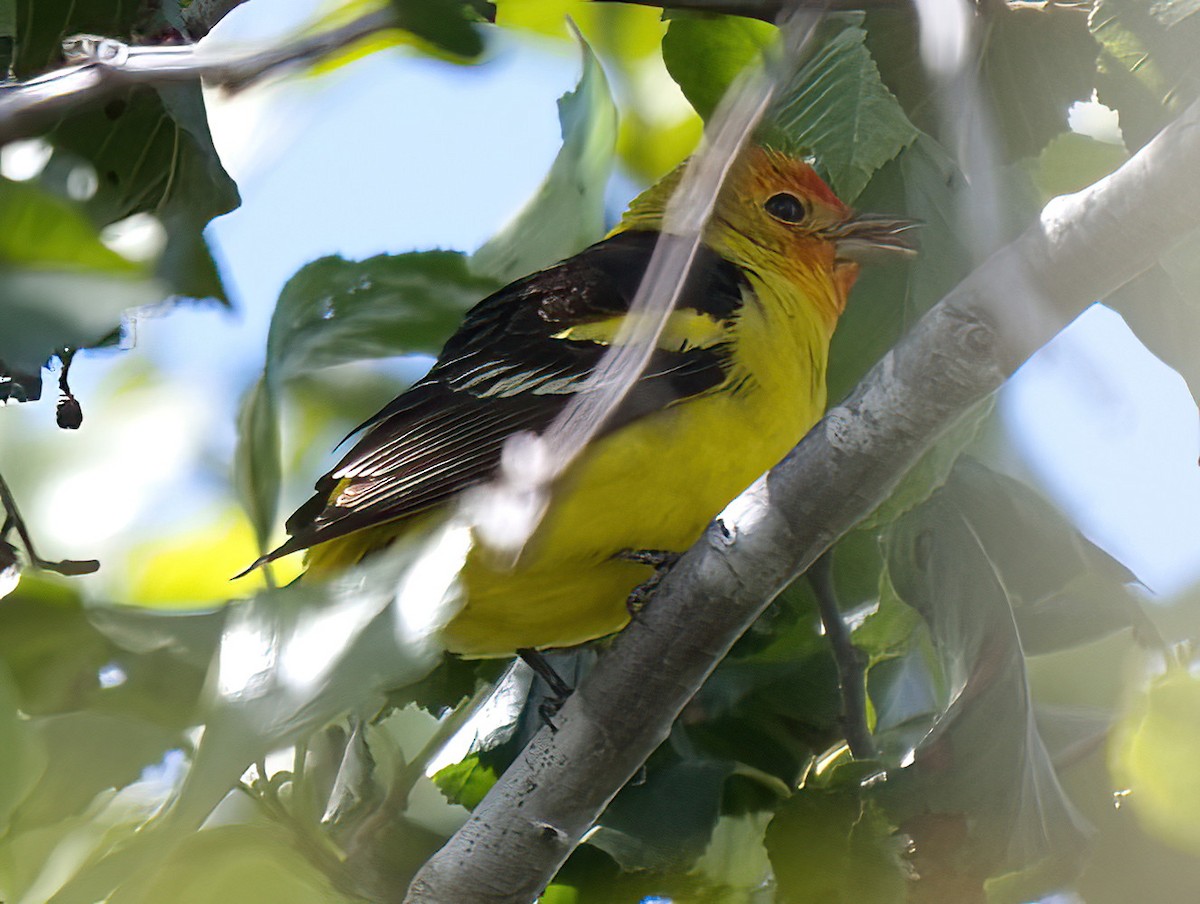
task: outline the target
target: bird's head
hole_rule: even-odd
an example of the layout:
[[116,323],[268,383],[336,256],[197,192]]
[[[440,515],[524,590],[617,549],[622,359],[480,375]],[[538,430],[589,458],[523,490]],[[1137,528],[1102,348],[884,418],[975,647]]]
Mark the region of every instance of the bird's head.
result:
[[[745,149],[729,170],[705,233],[705,241],[726,256],[753,265],[786,269],[815,267],[830,270],[845,296],[857,275],[859,262],[894,255],[909,256],[916,252],[908,237],[915,224],[907,220],[856,213],[839,199],[808,162],[778,151],[757,146]],[[687,162],[634,201],[619,228],[661,228],[665,207],[687,166]]]

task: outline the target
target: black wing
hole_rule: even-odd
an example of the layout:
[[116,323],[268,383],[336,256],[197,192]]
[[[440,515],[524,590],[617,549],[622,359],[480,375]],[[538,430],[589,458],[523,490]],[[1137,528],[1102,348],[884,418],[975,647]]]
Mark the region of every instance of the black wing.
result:
[[[555,266],[510,284],[471,308],[428,375],[362,425],[363,436],[333,470],[318,481],[315,495],[295,512],[285,525],[292,538],[262,560],[269,560],[358,530],[418,513],[494,476],[506,438],[519,431],[545,432],[596,366],[607,347],[601,342],[560,338],[571,327],[610,319],[627,311],[647,266],[658,234],[628,231],[601,242]],[[721,385],[727,376],[728,350],[721,345],[679,350],[657,349],[640,379],[605,423],[606,432],[682,399]],[[743,274],[710,250],[701,249],[676,308],[691,308],[719,321],[732,321],[742,303]]]

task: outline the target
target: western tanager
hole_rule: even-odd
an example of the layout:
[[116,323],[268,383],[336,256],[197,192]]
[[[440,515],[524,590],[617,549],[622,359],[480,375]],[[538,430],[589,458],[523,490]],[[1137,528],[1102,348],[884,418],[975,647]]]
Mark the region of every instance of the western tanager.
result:
[[[501,566],[486,550],[473,549],[462,573],[467,602],[443,632],[448,649],[472,657],[507,655],[519,649],[570,646],[617,631],[628,622],[627,597],[653,570],[620,554],[628,550],[685,550],[729,501],[786,453],[819,418],[826,403],[825,377],[829,342],[859,268],[855,260],[863,250],[907,251],[904,221],[855,216],[806,163],[770,149],[743,151],[726,178],[693,268],[644,372],[593,441],[554,484],[548,509],[514,567]],[[261,562],[308,548],[307,574],[321,576],[359,561],[456,502],[456,495],[495,476],[506,439],[518,431],[543,432],[585,380],[614,338],[648,264],[679,169],[636,199],[610,236],[557,265],[515,281],[472,308],[427,375],[366,422],[360,439],[286,523],[291,538]]]

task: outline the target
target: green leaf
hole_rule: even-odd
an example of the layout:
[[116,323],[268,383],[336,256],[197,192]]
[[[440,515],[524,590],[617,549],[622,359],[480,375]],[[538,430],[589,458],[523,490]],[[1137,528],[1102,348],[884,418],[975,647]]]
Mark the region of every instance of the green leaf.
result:
[[146,863],[151,875],[136,882],[124,884],[107,899],[110,904],[152,904],[169,901],[175,904],[262,904],[269,901],[286,901],[290,904],[351,904],[356,900],[345,896],[336,890],[329,876],[318,868],[319,859],[297,845],[293,834],[281,826],[255,825],[222,825],[193,834],[159,864]]
[[272,318],[267,349],[267,374],[273,386],[315,370],[354,361],[418,353],[435,354],[469,307],[498,287],[496,280],[471,274],[464,255],[446,250],[393,255],[382,255],[356,262],[336,257],[322,258],[303,267],[283,287]]
[[881,79],[875,63],[865,45],[866,31],[854,26],[843,28],[815,52],[780,94],[776,107],[768,113],[766,127],[794,151],[812,153],[836,194],[849,204],[857,198],[875,172],[915,140],[919,134]]
[[83,206],[95,222],[105,226],[141,212],[155,216],[166,229],[167,243],[156,264],[156,272],[176,293],[192,297],[225,299],[225,293],[201,231],[212,218],[233,210],[241,202],[235,184],[224,170],[213,144],[199,85],[166,85],[156,91],[137,87],[116,95],[100,106],[90,105],[59,123],[48,137],[57,152],[43,175],[43,182],[81,169],[94,173],[98,190]]
[[431,777],[433,781],[450,802],[472,809],[477,805],[496,782],[498,775],[494,766],[480,762],[479,754],[472,754],[461,762],[444,767]]
[[1067,111],[1073,102],[1090,98],[1099,48],[1088,30],[1087,7],[1062,4],[1023,4],[1016,6],[998,4],[987,7],[986,44],[982,60],[981,79],[988,93],[988,110],[994,118],[993,131],[1001,146],[1002,163],[1039,153],[1053,137],[1068,130]]
[[242,401],[237,424],[238,439],[234,463],[234,477],[240,498],[254,528],[260,550],[265,553],[269,547],[278,509],[281,473],[279,421],[276,400],[265,374],[253,386]]
[[763,50],[773,44],[778,33],[777,27],[765,22],[739,16],[713,15],[698,15],[676,12],[671,17],[667,33],[662,42],[663,59],[668,71],[698,114],[707,121],[735,78],[744,68],[760,59]]
[[482,53],[484,46],[480,32],[466,16],[469,5],[458,0],[389,0],[396,13],[397,25],[449,53],[462,57],[473,58]]
[[[905,769],[891,771],[875,796],[902,830],[915,837],[918,851],[937,837],[953,838],[948,860],[937,881],[964,881],[978,889],[987,877],[1034,871],[1047,882],[1062,881],[1079,868],[1086,832],[1074,808],[1063,793],[1033,720],[1022,644],[1037,645],[1016,630],[1023,604],[1049,600],[1076,575],[1087,570],[1127,578],[1126,571],[1071,530],[1064,533],[1061,516],[1047,526],[1042,521],[1048,507],[1014,482],[963,459],[947,483],[923,505],[895,523],[888,534],[888,573],[901,599],[921,613],[929,628],[943,681],[942,712],[928,728]],[[1055,648],[1096,634],[1091,625],[1075,625],[1071,635],[1050,637],[1045,646]],[[1103,607],[1074,621],[1105,620]]]
[[1200,71],[1195,49],[1200,38],[1200,17],[1191,16],[1184,4],[1145,3],[1140,0],[1102,0],[1093,7],[1089,20],[1091,31],[1104,50],[1101,60],[1102,76],[1097,85],[1100,100],[1118,111],[1125,144],[1132,151],[1140,147],[1184,104],[1197,95],[1196,81]]
[[923,502],[937,489],[944,484],[963,451],[974,442],[986,420],[990,417],[994,408],[994,399],[988,398],[978,403],[956,421],[921,457],[908,471],[886,500],[859,527],[863,529],[881,528]]
[[[771,817],[769,811],[737,816],[723,815],[717,822],[709,844],[693,869],[709,883],[719,888],[737,890],[749,901],[752,895],[770,881],[771,871],[770,862],[764,843],[764,834]],[[731,894],[725,900],[737,900]]]
[[0,775],[4,776],[0,784],[0,826],[7,832],[15,809],[37,785],[46,767],[46,756],[40,739],[18,709],[17,687],[7,669],[0,667]]
[[[1097,48],[1089,33],[1086,8],[1053,3],[1045,4],[992,4],[980,10],[981,48],[968,58],[978,74],[979,96],[966,98],[982,107],[994,139],[988,143],[1002,165],[1039,152],[1054,136],[1067,130],[1067,112],[1071,102],[1088,99],[1092,90]],[[959,117],[948,112],[946,99],[939,97],[937,81],[924,66],[917,48],[919,41],[917,19],[912,9],[875,9],[867,14],[868,44],[886,84],[892,90],[917,128],[949,145],[960,125]],[[970,91],[969,86],[955,85],[952,90]]]
[[7,326],[0,334],[0,357],[9,373],[37,373],[43,363],[62,346],[83,347],[94,345],[118,328],[125,310],[160,301],[167,290],[144,274],[142,269],[109,249],[100,241],[96,230],[75,205],[59,199],[35,185],[0,179],[0,318]]
[[918,627],[922,622],[918,613],[900,599],[886,571],[879,576],[878,601],[876,607],[853,632],[853,643],[868,655],[870,665],[907,653],[912,647]]
[[42,717],[30,723],[30,728],[46,753],[46,770],[34,793],[22,805],[15,819],[18,832],[51,825],[82,812],[98,794],[108,789],[120,789],[137,780],[145,767],[158,763],[167,750],[182,743],[182,733],[131,716],[82,711]]
[[645,782],[626,786],[606,809],[599,826],[589,837],[589,843],[611,855],[626,871],[645,870],[688,869],[703,852],[709,843],[720,812],[721,790],[734,769],[734,763],[699,759],[687,759],[647,771]]
[[264,552],[275,525],[281,476],[279,418],[282,388],[293,378],[307,376],[320,369],[360,360],[417,353],[434,354],[468,308],[497,287],[496,281],[470,273],[465,256],[458,252],[433,251],[396,255],[382,255],[357,262],[335,257],[322,258],[301,268],[284,286],[273,315],[269,332],[264,375],[246,396],[239,416],[235,476],[239,492]]
[[136,276],[120,276],[110,273],[33,269],[0,270],[0,317],[7,326],[0,334],[0,359],[11,372],[36,372],[56,350],[65,346],[76,348],[94,346],[113,332],[127,309],[151,304],[162,299],[164,291],[156,282]]
[[78,271],[89,270],[126,275],[139,273],[142,268],[108,248],[100,240],[96,229],[76,205],[57,197],[29,182],[16,182],[0,177],[0,263],[10,266],[58,266]]
[[836,782],[830,787],[818,787],[808,783],[780,808],[766,830],[765,843],[778,885],[780,901],[790,904],[895,904],[905,899],[909,871],[904,861],[905,842],[884,811],[853,782]]
[[603,237],[605,190],[615,151],[617,114],[603,70],[582,36],[578,36],[584,68],[576,90],[562,97],[558,103],[563,145],[541,187],[512,222],[476,251],[471,260],[472,272],[505,283],[548,266],[574,254]]
[[1129,156],[1123,147],[1098,140],[1078,133],[1070,132],[1056,136],[1039,155],[1033,169],[1033,179],[1044,200],[1081,190],[1112,172],[1124,163]]

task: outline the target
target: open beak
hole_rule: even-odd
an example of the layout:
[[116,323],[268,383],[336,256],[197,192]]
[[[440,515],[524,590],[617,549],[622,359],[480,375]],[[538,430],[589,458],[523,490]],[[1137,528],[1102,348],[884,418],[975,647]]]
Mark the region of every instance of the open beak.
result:
[[827,231],[827,235],[835,241],[838,258],[860,263],[900,256],[905,257],[915,256],[917,250],[910,234],[920,225],[914,221],[869,214],[859,214]]

